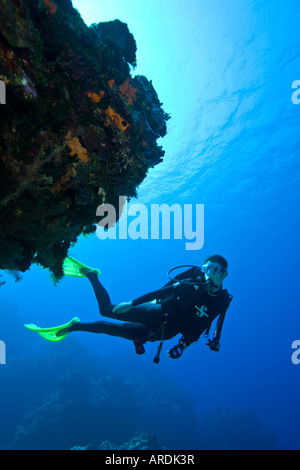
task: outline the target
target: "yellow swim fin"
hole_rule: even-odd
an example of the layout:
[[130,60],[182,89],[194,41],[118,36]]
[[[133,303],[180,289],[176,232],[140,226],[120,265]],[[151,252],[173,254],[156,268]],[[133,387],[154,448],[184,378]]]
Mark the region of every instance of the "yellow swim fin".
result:
[[25,324],[24,326],[31,331],[36,332],[41,336],[49,341],[54,342],[58,342],[62,340],[67,336],[68,332],[65,332],[67,333],[61,335],[57,335],[60,331],[65,329],[76,323],[80,322],[80,319],[78,317],[74,317],[72,320],[65,324],[54,327],[46,328],[41,328],[34,324]]
[[82,263],[74,258],[70,256],[66,257],[63,263],[63,270],[64,274],[68,276],[79,277],[85,277],[85,275],[81,270],[82,268],[82,271],[86,270],[90,272],[95,272],[98,277],[101,273],[101,271],[100,270],[96,268],[92,268]]

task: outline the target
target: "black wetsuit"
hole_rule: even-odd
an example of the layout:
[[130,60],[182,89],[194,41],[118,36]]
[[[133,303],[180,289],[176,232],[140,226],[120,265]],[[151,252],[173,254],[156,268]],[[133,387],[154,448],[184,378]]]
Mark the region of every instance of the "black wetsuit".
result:
[[[214,339],[219,340],[226,312],[229,306],[232,297],[227,290],[222,289],[214,296],[210,295],[200,283],[205,283],[204,276],[199,269],[193,268],[174,278],[189,280],[192,284],[170,282],[160,289],[142,296],[132,301],[132,307],[125,313],[117,314],[112,312],[115,305],[111,304],[108,293],[99,281],[95,273],[91,273],[87,275],[93,287],[98,302],[100,313],[103,316],[120,320],[120,322],[99,321],[92,323],[77,323],[71,327],[71,331],[84,331],[111,335],[133,340],[137,339],[143,342],[167,340],[179,334],[183,334],[183,339],[186,346],[198,340],[201,334],[209,329],[212,322],[218,315],[219,317],[214,334]],[[151,302],[156,299],[155,303]]]

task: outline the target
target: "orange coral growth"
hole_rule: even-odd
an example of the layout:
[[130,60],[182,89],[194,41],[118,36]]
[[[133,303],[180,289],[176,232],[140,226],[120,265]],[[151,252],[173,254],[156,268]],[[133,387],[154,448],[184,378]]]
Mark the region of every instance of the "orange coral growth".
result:
[[6,53],[6,57],[10,60],[14,58],[14,52],[11,50],[7,50]]
[[132,105],[136,99],[137,97],[137,91],[130,83],[131,79],[132,78],[128,77],[123,84],[119,87],[119,91],[122,96],[123,99],[130,105]]
[[49,11],[51,14],[55,14],[57,10],[57,5],[51,0],[44,0],[44,4],[48,7]]
[[110,106],[109,106],[106,111],[107,116],[109,117],[112,122],[118,126],[121,130],[123,132],[127,129],[129,125],[127,121],[126,121]]
[[77,156],[83,163],[87,163],[88,161],[88,154],[87,149],[82,146],[79,141],[78,137],[72,137],[71,132],[72,131],[68,131],[66,138],[68,145],[71,149],[71,151],[70,155],[72,156],[77,155]]
[[19,208],[18,207],[15,211],[16,216],[19,217],[23,215],[23,211]]
[[115,86],[115,81],[116,80],[112,79],[108,81],[108,83],[111,89],[113,89]]
[[87,96],[95,103],[99,103],[100,101],[103,97],[105,93],[104,91],[100,91],[99,94],[91,92],[86,92]]
[[70,167],[72,168],[69,168],[65,175],[60,178],[55,184],[50,191],[54,193],[66,190],[69,185],[67,184],[72,177],[73,179],[76,175],[76,171],[75,167]]

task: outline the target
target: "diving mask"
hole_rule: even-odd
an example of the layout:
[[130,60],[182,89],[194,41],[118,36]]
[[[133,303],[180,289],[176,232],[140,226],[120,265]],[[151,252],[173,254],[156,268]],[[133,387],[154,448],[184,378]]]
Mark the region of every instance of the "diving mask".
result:
[[206,274],[207,273],[210,271],[211,274],[219,274],[227,270],[224,268],[218,265],[212,264],[205,264],[201,266],[201,271]]

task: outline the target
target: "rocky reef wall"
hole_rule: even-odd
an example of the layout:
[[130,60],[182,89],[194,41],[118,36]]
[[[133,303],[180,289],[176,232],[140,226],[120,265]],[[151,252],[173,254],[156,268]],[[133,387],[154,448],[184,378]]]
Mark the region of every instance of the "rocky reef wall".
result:
[[166,123],[169,117],[164,111],[152,83],[144,76],[131,77],[131,69],[136,64],[136,43],[126,24],[118,20],[87,26],[72,5],[71,0],[0,0],[0,81],[5,85],[6,103],[0,105],[0,269],[25,272],[33,262],[49,269],[56,280],[62,277],[62,263],[71,245],[75,243],[79,235],[93,233],[97,223],[96,208],[104,202],[112,204],[118,209],[119,194],[134,197],[138,186],[144,179],[149,168],[161,162],[165,151],[155,142],[166,134]]

